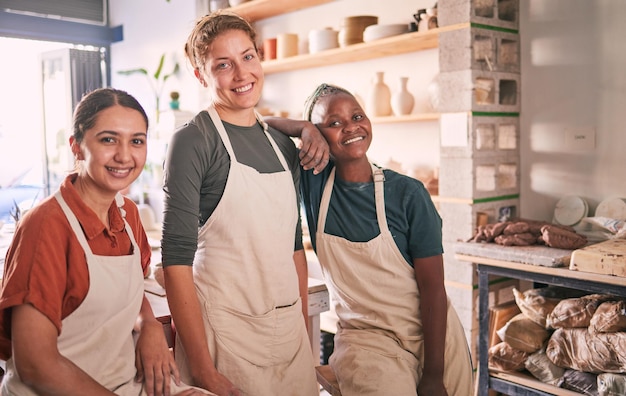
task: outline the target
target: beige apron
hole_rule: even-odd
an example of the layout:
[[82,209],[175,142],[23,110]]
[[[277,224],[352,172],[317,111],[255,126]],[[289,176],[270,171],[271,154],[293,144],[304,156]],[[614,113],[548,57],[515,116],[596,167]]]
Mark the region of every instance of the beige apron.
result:
[[[254,169],[238,162],[225,129],[215,109],[210,108],[209,113],[230,156],[230,169],[223,195],[215,210],[199,232],[198,247],[194,261],[193,272],[198,297],[202,307],[209,350],[218,370],[246,395],[262,396],[286,395],[318,395],[312,354],[302,313],[297,274],[293,260],[294,237],[298,216],[293,179],[283,155],[269,134],[265,132],[285,171],[274,173],[260,173]],[[190,381],[184,349],[177,338],[176,356],[183,380]]]
[[[135,360],[135,346],[132,332],[138,316],[144,295],[143,276],[140,263],[141,254],[131,229],[125,221],[126,229],[133,247],[133,254],[124,256],[101,256],[93,254],[85,237],[79,222],[59,192],[55,195],[85,253],[89,274],[89,290],[84,300],[77,309],[62,321],[62,331],[58,338],[58,351],[75,364],[100,384],[118,395],[129,396],[145,395],[141,384],[133,381],[136,373]],[[22,383],[14,367],[13,360],[9,359],[7,363],[7,371],[2,384],[2,395],[15,395],[24,396],[37,394]],[[124,217],[123,199],[119,194],[115,199]],[[172,394],[189,387],[178,387],[171,381]]]
[[[375,184],[376,213],[381,234],[367,242],[352,242],[343,238],[324,233],[327,213],[336,173],[333,169],[323,191],[316,235],[317,252],[338,318],[338,331],[334,338],[335,348],[329,363],[335,372],[343,396],[357,396],[416,395],[416,385],[419,381],[423,367],[423,337],[419,309],[419,293],[413,269],[409,266],[399,250],[388,228],[384,202],[384,178],[382,170],[372,166]],[[444,383],[450,396],[466,396],[472,393],[472,371],[469,351],[462,327],[454,309],[448,301]]]

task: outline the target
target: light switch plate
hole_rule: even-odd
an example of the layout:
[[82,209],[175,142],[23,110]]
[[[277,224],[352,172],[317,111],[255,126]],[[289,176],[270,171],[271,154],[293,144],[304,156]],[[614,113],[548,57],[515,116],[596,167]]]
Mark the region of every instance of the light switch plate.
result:
[[595,149],[595,129],[590,127],[566,127],[563,134],[564,142],[564,148],[568,151],[591,151]]

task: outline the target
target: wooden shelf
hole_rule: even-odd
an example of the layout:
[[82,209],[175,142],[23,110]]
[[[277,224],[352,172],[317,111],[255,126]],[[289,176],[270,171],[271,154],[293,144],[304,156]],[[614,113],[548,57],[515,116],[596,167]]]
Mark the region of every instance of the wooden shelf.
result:
[[262,62],[265,74],[269,74],[302,69],[319,67],[360,61],[382,57],[408,53],[422,50],[438,48],[438,35],[443,32],[461,29],[470,27],[468,22],[420,32],[413,32],[385,38],[366,43],[360,43],[338,48],[331,49],[312,54],[303,54],[282,59],[270,60]]
[[271,17],[330,2],[335,0],[251,0],[234,7],[227,8],[228,10],[234,12],[252,22]]
[[581,394],[576,392],[554,386],[549,384],[543,383],[530,375],[520,372],[506,372],[490,370],[491,377],[504,380],[505,381],[516,384],[532,389],[551,394],[563,396],[580,396]]
[[418,114],[413,114],[398,116],[372,117],[370,120],[372,123],[379,124],[400,123],[407,122],[430,121],[437,121],[440,117],[440,113],[420,113]]

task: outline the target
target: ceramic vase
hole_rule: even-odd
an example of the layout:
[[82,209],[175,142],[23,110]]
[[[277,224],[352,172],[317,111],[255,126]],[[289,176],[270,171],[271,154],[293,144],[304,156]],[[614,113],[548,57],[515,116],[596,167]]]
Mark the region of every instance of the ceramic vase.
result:
[[391,99],[391,103],[393,114],[397,116],[410,114],[413,109],[415,101],[413,95],[407,90],[408,77],[400,77],[399,81],[400,85],[399,87],[399,91],[394,94]]
[[366,108],[368,115],[372,117],[387,116],[392,115],[391,100],[391,93],[389,88],[384,81],[384,72],[376,72],[374,83],[370,91],[367,99]]

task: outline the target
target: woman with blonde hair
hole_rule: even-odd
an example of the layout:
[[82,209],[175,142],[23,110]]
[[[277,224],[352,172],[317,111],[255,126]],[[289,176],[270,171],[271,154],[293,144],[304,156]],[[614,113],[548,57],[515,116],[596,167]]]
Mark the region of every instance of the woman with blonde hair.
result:
[[[184,50],[199,82],[210,93],[210,104],[174,134],[169,146],[164,169],[165,208],[162,247],[165,284],[170,308],[177,331],[176,357],[183,380],[210,390],[219,395],[291,395],[298,396],[317,395],[319,389],[315,379],[314,362],[306,330],[308,285],[307,264],[302,245],[298,191],[301,163],[293,140],[265,124],[255,110],[263,89],[264,76],[256,44],[256,34],[248,22],[239,16],[225,12],[216,12],[201,18],[188,37]],[[314,159],[303,157],[303,163],[311,165]]]

